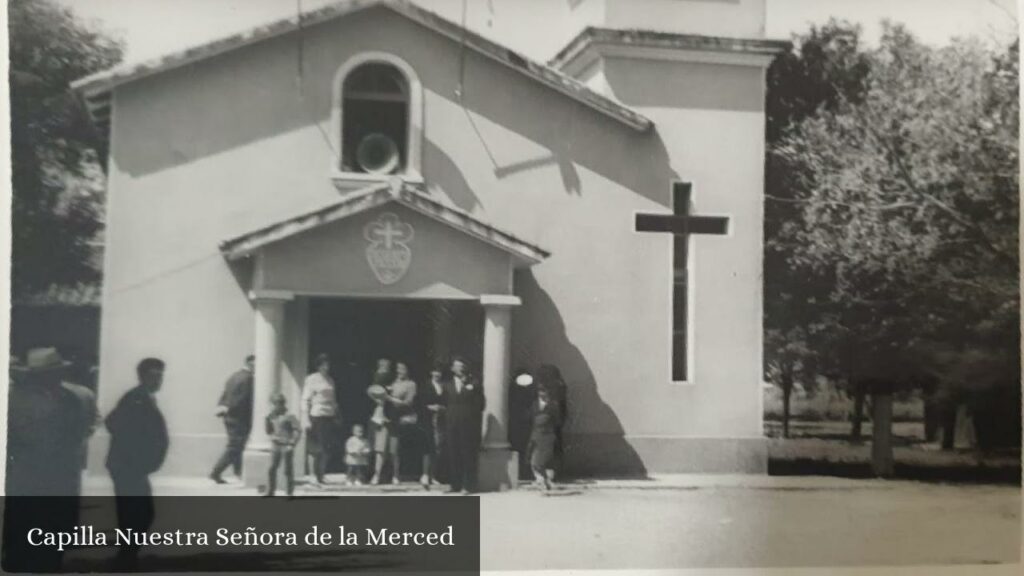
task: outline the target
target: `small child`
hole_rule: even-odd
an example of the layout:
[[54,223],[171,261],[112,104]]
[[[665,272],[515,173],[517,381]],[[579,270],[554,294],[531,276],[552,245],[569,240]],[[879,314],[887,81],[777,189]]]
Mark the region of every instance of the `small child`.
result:
[[292,496],[294,489],[294,449],[301,435],[301,429],[298,419],[287,410],[286,399],[283,394],[277,393],[271,398],[272,406],[272,411],[266,418],[265,424],[267,433],[270,437],[272,445],[272,457],[271,464],[268,474],[268,486],[264,496],[273,497],[276,489],[278,469],[283,459],[286,479],[288,496]]
[[345,462],[347,469],[347,479],[350,484],[361,485],[366,474],[368,468],[371,449],[369,444],[365,437],[364,427],[360,424],[355,424],[352,429],[352,435],[347,441],[345,447],[346,451]]

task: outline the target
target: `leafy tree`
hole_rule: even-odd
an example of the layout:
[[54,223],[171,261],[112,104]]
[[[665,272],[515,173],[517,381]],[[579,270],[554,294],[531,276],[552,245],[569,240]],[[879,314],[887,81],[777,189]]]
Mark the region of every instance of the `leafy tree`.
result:
[[[828,352],[835,346],[835,335],[826,328],[835,324],[835,305],[829,301],[831,282],[826,276],[811,273],[806,267],[794,267],[789,261],[790,245],[779,237],[784,225],[801,217],[802,181],[791,165],[770,154],[766,164],[765,233],[766,237],[765,288],[766,370],[768,379],[781,389],[783,394],[783,434],[788,437],[791,393],[797,379],[812,383],[818,373],[839,373],[838,357]],[[766,130],[769,149],[778,144],[790,128],[821,110],[834,110],[843,102],[860,101],[866,89],[866,78],[870,67],[867,55],[861,43],[859,27],[844,21],[831,20],[821,27],[812,27],[809,32],[794,39],[794,48],[775,59],[767,74]]]
[[121,60],[121,44],[78,21],[70,11],[47,0],[10,0],[9,5],[11,127],[12,147],[12,292],[15,297],[56,284],[73,284],[97,279],[99,273],[94,264],[94,242],[101,226],[102,175],[94,152],[95,136],[80,103],[68,88],[71,81],[112,65]]
[[[864,94],[822,107],[786,130],[771,152],[792,183],[794,216],[776,229],[771,244],[785,255],[786,266],[828,285],[827,299],[837,319],[832,342],[842,342],[851,381],[886,399],[894,386],[912,385],[931,374],[953,388],[996,382],[1015,385],[1019,366],[1017,251],[1018,153],[1017,46],[998,56],[976,41],[958,40],[939,50],[922,45],[900,26],[886,25],[879,49],[870,52]],[[963,368],[972,364],[974,377],[962,379]]]

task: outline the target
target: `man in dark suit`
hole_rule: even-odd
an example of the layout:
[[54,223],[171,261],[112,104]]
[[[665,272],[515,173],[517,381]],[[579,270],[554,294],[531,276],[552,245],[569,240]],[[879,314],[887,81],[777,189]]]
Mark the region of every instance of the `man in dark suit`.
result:
[[450,475],[450,492],[459,492],[467,494],[476,490],[477,484],[477,470],[482,431],[482,416],[485,404],[485,397],[480,383],[469,374],[465,360],[456,357],[451,364],[452,377],[446,384],[447,409],[446,414],[446,435],[449,451]]
[[[106,420],[106,426],[110,434],[110,444],[106,465],[113,479],[119,526],[123,529],[130,528],[137,532],[148,532],[155,514],[149,475],[162,467],[169,445],[169,438],[166,423],[155,399],[155,395],[162,385],[165,365],[161,359],[147,357],[137,365],[138,385],[124,394]],[[136,567],[139,548],[133,545],[127,545],[120,548],[117,560],[118,568],[129,569]]]
[[245,360],[244,366],[230,377],[226,383],[215,414],[223,419],[228,438],[225,450],[215,465],[210,475],[210,479],[219,484],[225,483],[221,475],[230,465],[236,476],[241,477],[243,453],[252,428],[254,355],[249,355]]

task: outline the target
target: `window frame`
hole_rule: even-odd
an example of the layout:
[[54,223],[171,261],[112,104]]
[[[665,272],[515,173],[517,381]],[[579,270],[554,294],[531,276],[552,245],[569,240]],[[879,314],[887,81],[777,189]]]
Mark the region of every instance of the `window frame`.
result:
[[[341,65],[334,76],[332,90],[330,137],[334,151],[331,160],[330,175],[336,187],[341,191],[351,191],[376,183],[385,182],[397,177],[406,182],[419,183],[423,181],[422,174],[423,104],[422,85],[414,69],[404,60],[394,54],[376,51],[367,51],[352,56]],[[406,137],[406,161],[403,171],[393,174],[374,174],[346,171],[342,169],[343,164],[344,130],[343,121],[344,89],[345,81],[352,72],[364,65],[373,63],[390,65],[397,69],[404,77],[408,91],[408,107]]]

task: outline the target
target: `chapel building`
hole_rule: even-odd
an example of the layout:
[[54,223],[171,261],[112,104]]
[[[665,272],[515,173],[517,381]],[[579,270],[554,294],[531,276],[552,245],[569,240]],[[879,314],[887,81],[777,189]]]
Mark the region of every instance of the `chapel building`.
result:
[[[134,364],[148,355],[167,361],[165,385],[157,397],[172,435],[164,474],[204,476],[224,446],[224,431],[213,411],[227,377],[255,352],[255,422],[268,412],[271,392],[284,391],[295,409],[314,354],[328,353],[345,418],[357,413],[378,357],[404,360],[421,384],[434,359],[457,353],[468,357],[487,395],[480,481],[491,489],[515,482],[507,431],[509,386],[515,369],[555,364],[568,384],[566,471],[577,475],[766,472],[768,447],[762,433],[762,254],[766,68],[786,43],[764,39],[765,0],[573,0],[553,2],[471,2],[469,22],[434,14],[431,1],[355,0],[338,3],[142,64],[126,64],[75,82],[107,144],[108,181],[99,389],[105,413],[134,382]],[[504,45],[528,42],[532,32],[553,47],[543,58],[525,56]],[[246,463],[257,462],[269,443],[256,425]],[[107,440],[93,440],[91,463],[100,468]]]

